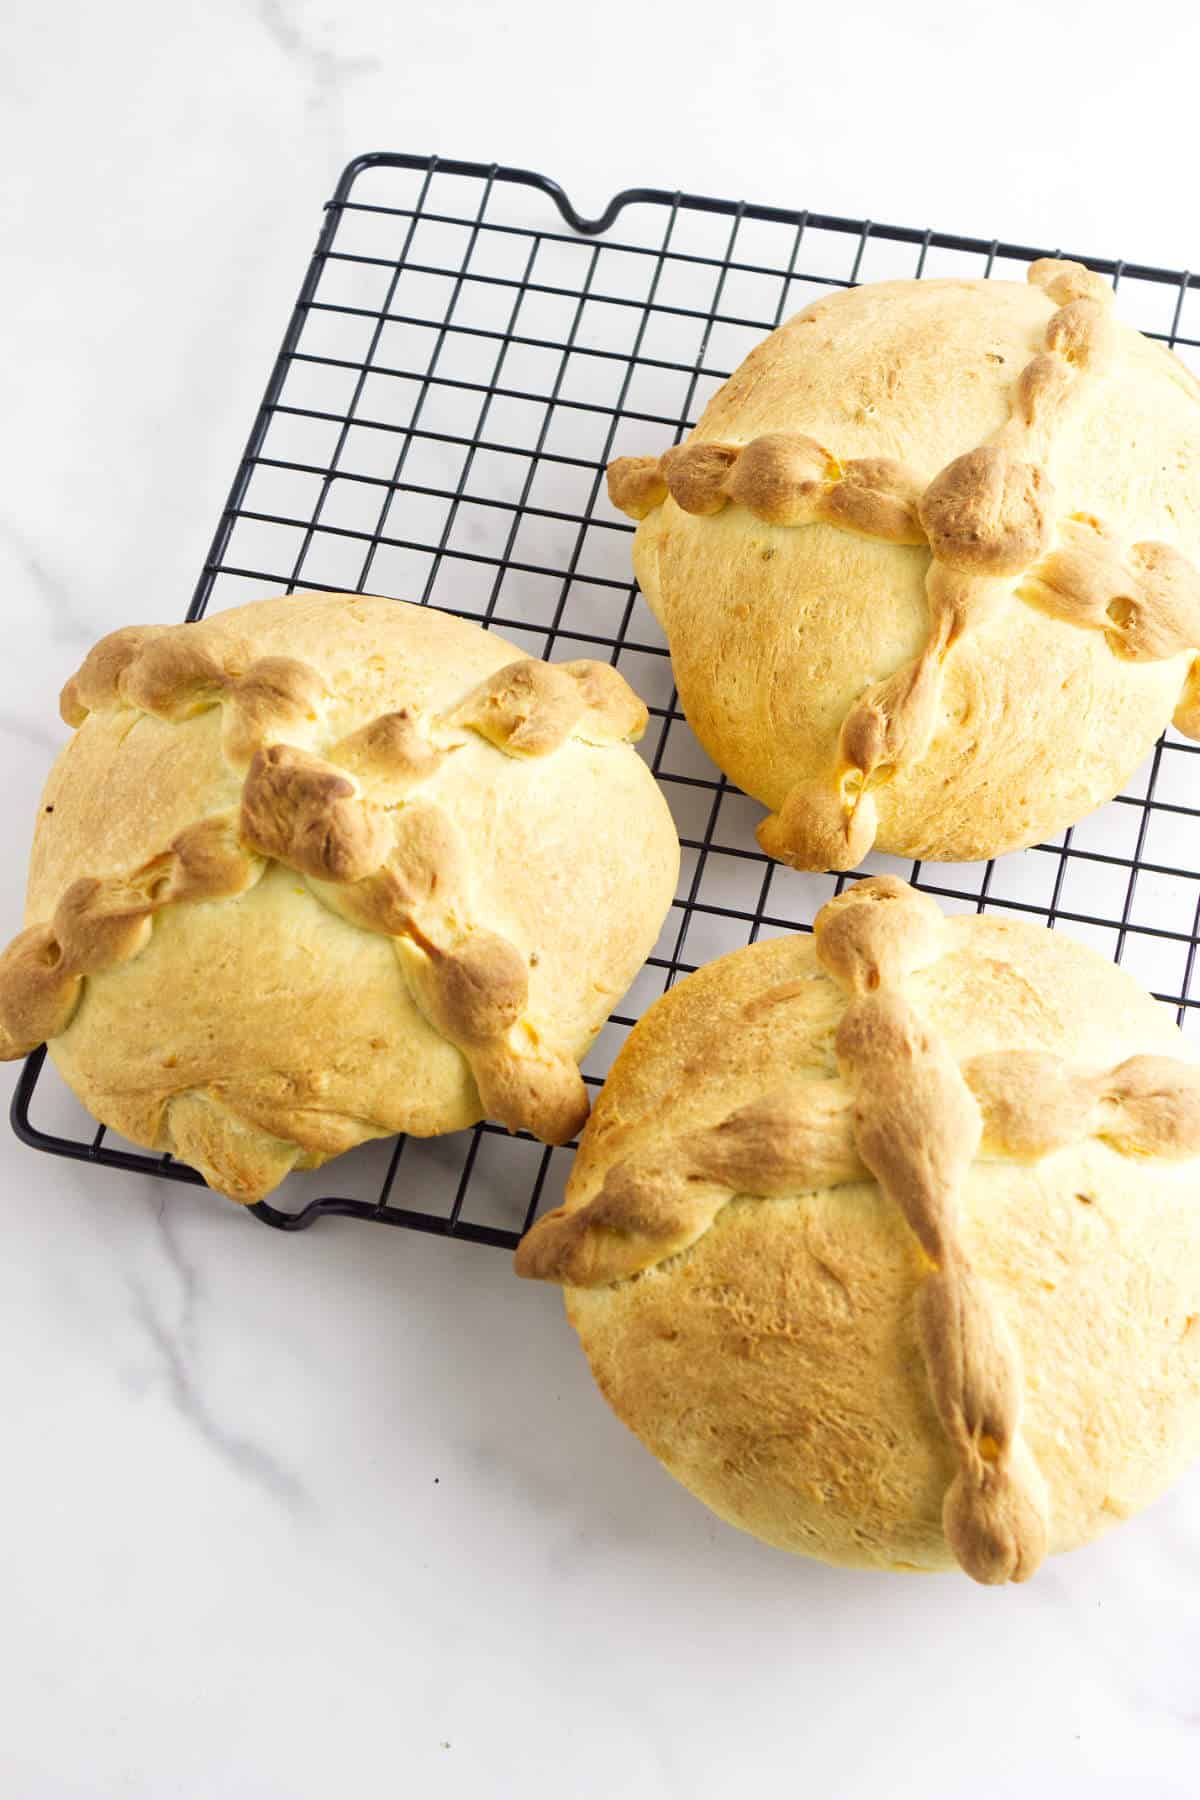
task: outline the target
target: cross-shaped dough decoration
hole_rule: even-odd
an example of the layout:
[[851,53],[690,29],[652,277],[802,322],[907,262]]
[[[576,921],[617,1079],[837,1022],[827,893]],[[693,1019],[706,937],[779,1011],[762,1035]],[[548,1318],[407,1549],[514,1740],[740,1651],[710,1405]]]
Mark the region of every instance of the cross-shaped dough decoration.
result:
[[[812,438],[799,433],[768,433],[745,445],[691,441],[652,457],[620,457],[608,469],[612,503],[640,521],[670,496],[684,512],[709,516],[732,502],[774,526],[802,526],[820,521],[899,544],[927,544],[932,556],[926,579],[930,634],[919,656],[861,694],[841,725],[835,759],[826,770],[793,786],[779,809],[758,827],[759,842],[770,855],[801,869],[854,870],[873,847],[878,823],[873,789],[923,757],[937,723],[946,663],[954,648],[1012,595],[1066,622],[1103,632],[1114,655],[1136,661],[1160,660],[1200,649],[1200,571],[1173,546],[1153,541],[1124,546],[1090,513],[1059,517],[1047,468],[1058,429],[1090,376],[1103,370],[1113,354],[1112,291],[1099,275],[1076,263],[1043,257],[1031,265],[1027,277],[1059,305],[1045,327],[1044,345],[1015,380],[1011,415],[989,442],[953,460],[929,482],[892,459],[840,460]],[[1193,659],[1173,721],[1183,734],[1200,739],[1200,659]]]
[[190,623],[175,627],[130,627],[101,639],[63,690],[61,708],[65,722],[78,727],[92,711],[126,707],[175,722],[220,705],[223,756],[243,781],[238,809],[199,820],[136,870],[105,878],[82,876],[67,887],[48,922],[21,931],[0,956],[0,1056],[17,1057],[66,1029],[79,1003],[85,978],[134,957],[149,939],[155,913],[171,903],[232,898],[257,882],[271,859],[297,871],[318,900],[357,925],[391,937],[412,998],[426,1019],[463,1054],[472,1071],[486,1116],[550,1142],[566,1142],[582,1127],[589,1105],[576,1060],[556,1043],[551,1028],[530,1015],[528,967],[517,947],[481,922],[473,888],[469,848],[445,809],[415,793],[470,731],[511,758],[546,757],[574,735],[595,744],[635,741],[645,728],[647,710],[614,667],[585,660],[554,665],[524,657],[505,664],[440,716],[418,717],[408,708],[385,714],[322,749],[325,680],[307,664],[284,656],[259,657]]
[[[515,1258],[518,1274],[571,1286],[596,1287],[635,1276],[694,1245],[733,1199],[793,1196],[872,1178],[904,1215],[921,1253],[918,1329],[933,1402],[959,1464],[942,1512],[946,1538],[966,1573],[985,1584],[1027,1579],[1046,1554],[1047,1502],[1044,1485],[1019,1432],[1022,1378],[1019,1353],[962,1244],[960,1206],[964,1179],[975,1158],[1028,1163],[1093,1136],[1124,1155],[1181,1159],[1200,1155],[1200,1068],[1163,1056],[1136,1056],[1112,1070],[1082,1070],[1040,1051],[996,1052],[959,1064],[905,995],[906,977],[942,955],[944,923],[936,904],[893,876],[861,881],[823,907],[813,926],[817,958],[848,997],[835,1040],[840,1075],[786,1084],[703,1130],[663,1140],[610,1167],[598,1191],[580,1207],[547,1213],[524,1238]],[[751,1003],[756,1008],[788,1001],[786,986]]]

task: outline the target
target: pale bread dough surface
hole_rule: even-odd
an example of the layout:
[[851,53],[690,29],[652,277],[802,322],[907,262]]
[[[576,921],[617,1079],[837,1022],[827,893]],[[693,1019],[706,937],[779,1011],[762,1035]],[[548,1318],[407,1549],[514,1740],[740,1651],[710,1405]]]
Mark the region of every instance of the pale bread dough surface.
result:
[[[310,1166],[367,1138],[405,1131],[425,1135],[465,1128],[481,1116],[478,1092],[464,1057],[430,1025],[414,1003],[391,941],[332,912],[300,874],[273,862],[260,881],[235,898],[167,906],[155,916],[149,941],[131,960],[87,978],[78,1010],[49,1053],[91,1112],[135,1143],[171,1150],[173,1105],[186,1095],[194,1148],[196,1103],[212,1121],[208,1180],[241,1198],[257,1198],[293,1160]],[[645,764],[628,743],[593,744],[573,736],[546,757],[517,758],[466,732],[463,741],[419,787],[419,797],[445,809],[468,847],[478,917],[517,947],[529,967],[529,1012],[574,1056],[581,1056],[651,948],[674,889],[679,851],[669,812]],[[28,883],[26,922],[38,925],[79,875],[120,875],[159,853],[184,826],[237,804],[243,777],[222,758],[220,705],[174,724],[128,707],[91,712],[57,760],[42,797]],[[208,643],[236,641],[255,656],[286,655],[319,670],[329,692],[320,739],[330,743],[394,708],[408,706],[424,721],[454,706],[476,683],[522,655],[500,637],[433,610],[368,596],[296,595],[217,614],[199,627]]]
[[[669,497],[638,526],[633,560],[645,597],[666,631],[682,706],[709,755],[744,790],[775,811],[793,786],[832,765],[841,721],[866,688],[892,674],[920,651],[928,632],[926,547],[888,543],[827,524],[771,526],[733,504],[712,516],[689,515]],[[972,860],[1048,838],[1115,794],[1172,717],[1191,655],[1138,663],[1116,657],[1102,635],[1047,616],[1014,598],[949,657],[938,721],[926,754],[875,789],[879,850],[938,860]],[[1039,351],[1055,302],[1038,286],[996,281],[881,282],[820,299],[768,337],[710,401],[691,440],[743,444],[769,432],[808,433],[839,458],[894,457],[926,484],[952,460],[985,442],[1010,417],[1014,379]],[[1200,563],[1200,389],[1182,362],[1117,319],[1112,364],[1088,377],[1056,440],[1050,466],[1058,513],[1096,515],[1126,543],[1160,539]]]
[[[605,1398],[669,1471],[724,1518],[770,1543],[844,1565],[919,1570],[952,1566],[941,1513],[955,1458],[934,1409],[917,1334],[916,1298],[926,1267],[907,1223],[870,1180],[770,1199],[735,1198],[694,1246],[629,1280],[566,1291],[566,1306]],[[1050,1551],[1074,1549],[1155,1498],[1200,1450],[1200,1221],[1195,1164],[1126,1156],[1093,1139],[1029,1165],[977,1161],[962,1193],[963,1242],[1017,1346],[1025,1378],[1021,1433],[1047,1485]],[[567,1209],[582,1207],[623,1158],[717,1121],[787,1081],[826,1078],[836,1071],[833,1042],[846,997],[818,964],[808,936],[761,942],[707,966],[666,994],[632,1033],[590,1118],[568,1186]],[[1147,1052],[1198,1062],[1168,1013],[1119,969],[1062,936],[1001,918],[948,919],[945,954],[908,978],[907,995],[959,1061],[996,1050],[1037,1049],[1095,1069]],[[797,985],[789,1001],[747,1014],[747,1006],[784,983]]]

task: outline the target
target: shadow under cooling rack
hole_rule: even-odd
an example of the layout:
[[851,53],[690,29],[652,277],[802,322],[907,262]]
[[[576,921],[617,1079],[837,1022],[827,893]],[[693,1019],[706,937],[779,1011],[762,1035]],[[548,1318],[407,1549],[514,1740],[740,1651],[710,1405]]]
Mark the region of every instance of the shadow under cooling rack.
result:
[[[595,219],[581,216],[555,183],[535,172],[426,157],[374,153],[352,162],[339,180],[186,617],[283,590],[372,591],[434,605],[491,628],[532,654],[592,655],[617,665],[652,709],[643,751],[669,799],[684,849],[681,885],[655,951],[584,1065],[596,1089],[632,1023],[682,972],[756,939],[804,929],[841,882],[768,863],[754,843],[760,809],[723,779],[701,750],[679,712],[663,638],[630,578],[629,523],[607,503],[602,470],[613,455],[654,452],[685,435],[717,387],[770,328],[828,289],[889,277],[1019,277],[1039,255],[1072,254],[1113,279],[1125,318],[1194,363],[1200,344],[1200,277],[1065,251],[643,188],[618,193]],[[954,910],[1022,913],[1085,941],[1126,966],[1192,1027],[1200,892],[1200,808],[1194,806],[1198,749],[1168,732],[1122,796],[1057,841],[993,863],[923,868],[873,854],[862,871],[895,869]],[[368,1143],[325,1170],[289,1177],[277,1200],[250,1209],[268,1225],[295,1231],[330,1213],[509,1247],[561,1190],[571,1155],[486,1124],[446,1138]],[[39,1150],[105,1167],[200,1185],[193,1171],[98,1131],[37,1051],[21,1070],[11,1114],[18,1137]]]

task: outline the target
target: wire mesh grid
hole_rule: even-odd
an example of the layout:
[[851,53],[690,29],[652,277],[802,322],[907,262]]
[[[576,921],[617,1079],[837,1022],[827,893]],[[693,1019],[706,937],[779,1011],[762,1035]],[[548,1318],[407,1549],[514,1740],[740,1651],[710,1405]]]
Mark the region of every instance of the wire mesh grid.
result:
[[[646,189],[618,194],[598,219],[582,219],[555,183],[528,171],[383,153],[352,162],[338,184],[187,617],[283,590],[367,591],[421,601],[498,630],[533,655],[591,656],[612,661],[651,706],[643,751],[669,799],[684,849],[680,887],[655,951],[584,1064],[588,1085],[598,1087],[633,1022],[679,975],[758,938],[802,930],[846,878],[800,874],[764,859],[752,835],[762,810],[725,780],[702,752],[678,708],[664,639],[631,580],[628,523],[606,500],[602,470],[614,455],[656,451],[687,433],[712,393],[767,330],[828,289],[894,276],[1023,276],[1033,257],[1065,252]],[[1196,956],[1200,919],[1200,806],[1194,805],[1197,747],[1169,730],[1120,797],[1054,841],[983,865],[920,865],[872,854],[860,872],[893,869],[939,899],[946,910],[1022,913],[1090,944],[1124,965],[1197,1031]],[[450,1137],[365,1144],[326,1170],[290,1176],[279,1202],[252,1208],[267,1224],[293,1230],[331,1212],[510,1247],[542,1208],[557,1202],[571,1154],[485,1124]],[[96,1129],[37,1051],[22,1071],[12,1109],[23,1141],[61,1156],[197,1183],[194,1172]],[[1081,256],[1120,287],[1122,315],[1193,362],[1200,361],[1200,276]]]

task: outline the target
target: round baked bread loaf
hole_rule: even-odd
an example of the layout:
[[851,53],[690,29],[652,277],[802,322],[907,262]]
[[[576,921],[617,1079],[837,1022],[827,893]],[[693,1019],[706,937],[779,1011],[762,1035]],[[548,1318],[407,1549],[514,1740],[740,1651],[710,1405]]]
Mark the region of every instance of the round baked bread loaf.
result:
[[1185,734],[1200,736],[1200,690],[1193,657],[1200,635],[1200,386],[1172,354],[1113,318],[1109,286],[1079,265],[1044,259],[1030,268],[1030,283],[948,280],[885,282],[823,297],[767,338],[711,400],[690,440],[658,457],[622,458],[608,472],[613,502],[641,521],[633,546],[638,581],[667,634],[682,708],[708,752],[735,782],[773,811],[759,833],[764,850],[799,868],[854,869],[871,848],[940,861],[988,857],[1050,837],[1114,795],[1172,717]]
[[176,1154],[218,1190],[244,1202],[260,1199],[293,1167],[312,1167],[372,1136],[459,1130],[484,1115],[558,1143],[582,1126],[588,1105],[577,1062],[652,947],[675,888],[679,849],[667,805],[634,748],[647,712],[615,668],[586,660],[552,665],[527,657],[499,637],[431,609],[354,595],[300,595],[262,601],[182,627],[131,627],[101,640],[63,692],[63,718],[78,728],[50,774],[37,821],[25,929],[0,957],[0,1053],[12,1058],[44,1040],[64,1077],[94,1115],[136,1143]]
[[839,1564],[932,1571],[956,1561],[979,1582],[1026,1579],[1046,1553],[1080,1546],[1157,1495],[1200,1448],[1200,1066],[1166,1010],[1090,949],[1021,922],[974,915],[944,919],[931,901],[890,876],[856,884],[819,914],[814,935],[759,942],[705,967],[666,994],[641,1021],[617,1059],[579,1147],[564,1207],[537,1223],[518,1249],[518,1272],[564,1283],[568,1311],[605,1398],[673,1474],[726,1520],[773,1544]]

